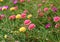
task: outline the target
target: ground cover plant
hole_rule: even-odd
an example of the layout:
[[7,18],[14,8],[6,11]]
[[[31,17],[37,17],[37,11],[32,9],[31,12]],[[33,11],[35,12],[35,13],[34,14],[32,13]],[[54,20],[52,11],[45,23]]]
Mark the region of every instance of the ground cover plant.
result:
[[0,0],[0,42],[60,42],[60,0]]

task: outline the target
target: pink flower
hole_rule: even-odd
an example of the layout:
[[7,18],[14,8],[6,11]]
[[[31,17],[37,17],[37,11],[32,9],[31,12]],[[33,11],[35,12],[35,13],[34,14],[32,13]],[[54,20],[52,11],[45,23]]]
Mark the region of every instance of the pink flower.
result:
[[1,14],[1,17],[4,18],[6,16],[3,14]]
[[22,12],[26,14],[26,13],[29,11],[25,9],[25,10]]
[[7,9],[8,9],[8,6],[2,6]]
[[30,30],[31,30],[36,27],[35,24],[30,24],[28,28]]
[[14,7],[16,11],[18,8],[18,6],[17,6]]
[[2,10],[6,9],[7,11],[8,7],[9,6],[4,6],[3,5]]
[[60,24],[56,24],[55,27],[55,28],[59,28],[60,26]]
[[38,11],[38,14],[40,14],[41,10],[42,9],[38,9],[37,13]]
[[55,12],[57,12],[58,9],[56,7],[52,7],[52,11]]
[[13,2],[15,5],[18,1],[19,0],[14,0]]
[[48,11],[48,10],[47,6],[45,9],[44,7],[44,12]]
[[58,22],[60,19],[60,17],[58,16],[56,16],[52,19],[54,19],[54,22]]
[[25,20],[24,23],[26,25],[28,25],[32,22],[29,20]]
[[29,2],[30,2],[30,0],[26,0]]
[[17,17],[15,15],[11,15],[9,18],[11,20],[13,20]]
[[14,3],[12,4],[17,4],[18,0],[12,0],[10,1]]
[[1,20],[6,16],[3,14],[1,15],[0,16],[0,20]]
[[52,25],[49,23],[47,24],[46,24],[45,28],[48,28]]
[[47,0],[42,0],[43,3],[47,2],[45,1]]
[[26,18],[26,14],[24,13],[22,13],[21,16],[21,18]]
[[22,3],[26,0],[20,0],[21,4]]
[[50,4],[51,7],[54,7],[54,4]]
[[41,7],[42,5],[43,4],[38,4],[38,7]]

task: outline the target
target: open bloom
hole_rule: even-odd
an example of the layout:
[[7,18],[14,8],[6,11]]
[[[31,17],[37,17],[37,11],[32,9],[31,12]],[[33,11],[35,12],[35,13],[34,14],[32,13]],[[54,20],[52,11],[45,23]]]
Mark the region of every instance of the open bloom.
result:
[[25,20],[24,23],[26,25],[28,25],[32,22],[29,20]]
[[41,9],[38,9],[37,13],[38,11],[38,15],[41,11]]
[[45,25],[45,28],[48,28],[52,25],[49,23]]
[[18,1],[19,0],[13,0],[13,2],[15,5]]
[[11,20],[13,20],[17,17],[15,15],[11,15],[9,18]]
[[26,0],[20,0],[20,3],[22,3]]
[[43,3],[47,2],[45,1],[47,0],[42,0]]
[[8,6],[4,6],[3,5],[2,10],[7,10],[8,8]]
[[29,20],[32,16],[32,14],[29,14],[27,17]]
[[27,2],[30,2],[30,0],[27,0]]
[[41,7],[42,5],[43,4],[38,4],[38,7]]
[[20,28],[19,29],[20,32],[25,32],[26,30],[26,28],[24,27],[22,27]]
[[0,16],[0,20],[2,20],[5,16],[6,15],[2,14]]
[[12,0],[10,1],[14,4],[17,4],[18,2],[18,0]]
[[16,5],[15,7],[11,7],[10,10],[11,11],[17,10],[18,8]]
[[11,7],[10,10],[11,11],[15,10],[15,7]]
[[3,14],[1,14],[1,17],[4,18],[6,16]]
[[30,30],[34,29],[36,27],[35,24],[30,24],[28,28]]
[[20,19],[21,17],[20,13],[19,15],[18,13],[16,16],[16,19]]
[[56,7],[52,7],[52,11],[55,12],[57,12],[58,9]]
[[56,16],[53,18],[54,22],[58,22],[60,19],[60,17],[58,16]]
[[21,16],[21,18],[26,18],[26,14],[24,13],[22,13]]
[[43,17],[44,15],[43,11],[42,13],[41,11],[39,14],[40,17]]
[[48,11],[48,10],[47,6],[45,9],[44,7],[44,12]]
[[0,2],[3,2],[3,0],[0,0]]
[[51,7],[54,7],[54,4],[50,4]]
[[55,27],[55,28],[59,28],[60,26],[60,24],[56,24]]
[[25,10],[22,12],[26,14],[26,13],[29,11],[25,9]]

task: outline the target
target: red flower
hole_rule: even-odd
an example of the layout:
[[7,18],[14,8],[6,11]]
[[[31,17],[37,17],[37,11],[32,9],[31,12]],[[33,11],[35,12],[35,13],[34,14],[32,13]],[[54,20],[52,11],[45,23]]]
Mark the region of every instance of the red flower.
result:
[[13,20],[17,17],[15,15],[11,15],[9,18],[11,20]]
[[39,16],[42,17],[44,16],[44,13],[42,12],[40,12]]
[[48,17],[48,20],[51,20],[51,17]]

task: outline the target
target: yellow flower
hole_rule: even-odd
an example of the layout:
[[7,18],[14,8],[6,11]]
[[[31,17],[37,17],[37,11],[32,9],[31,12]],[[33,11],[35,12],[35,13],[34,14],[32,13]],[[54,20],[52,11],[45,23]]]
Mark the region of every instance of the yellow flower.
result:
[[2,10],[2,11],[7,9],[3,7]]
[[21,32],[25,32],[26,30],[26,28],[24,27],[22,27],[18,30]]
[[4,35],[4,38],[7,38],[7,35]]
[[11,7],[10,10],[11,11],[15,10],[15,7]]
[[3,2],[3,0],[0,0],[0,2]]
[[16,19],[20,19],[21,17],[20,13],[19,15],[18,13],[16,16]]
[[30,13],[27,17],[27,18],[31,18],[32,16]]

